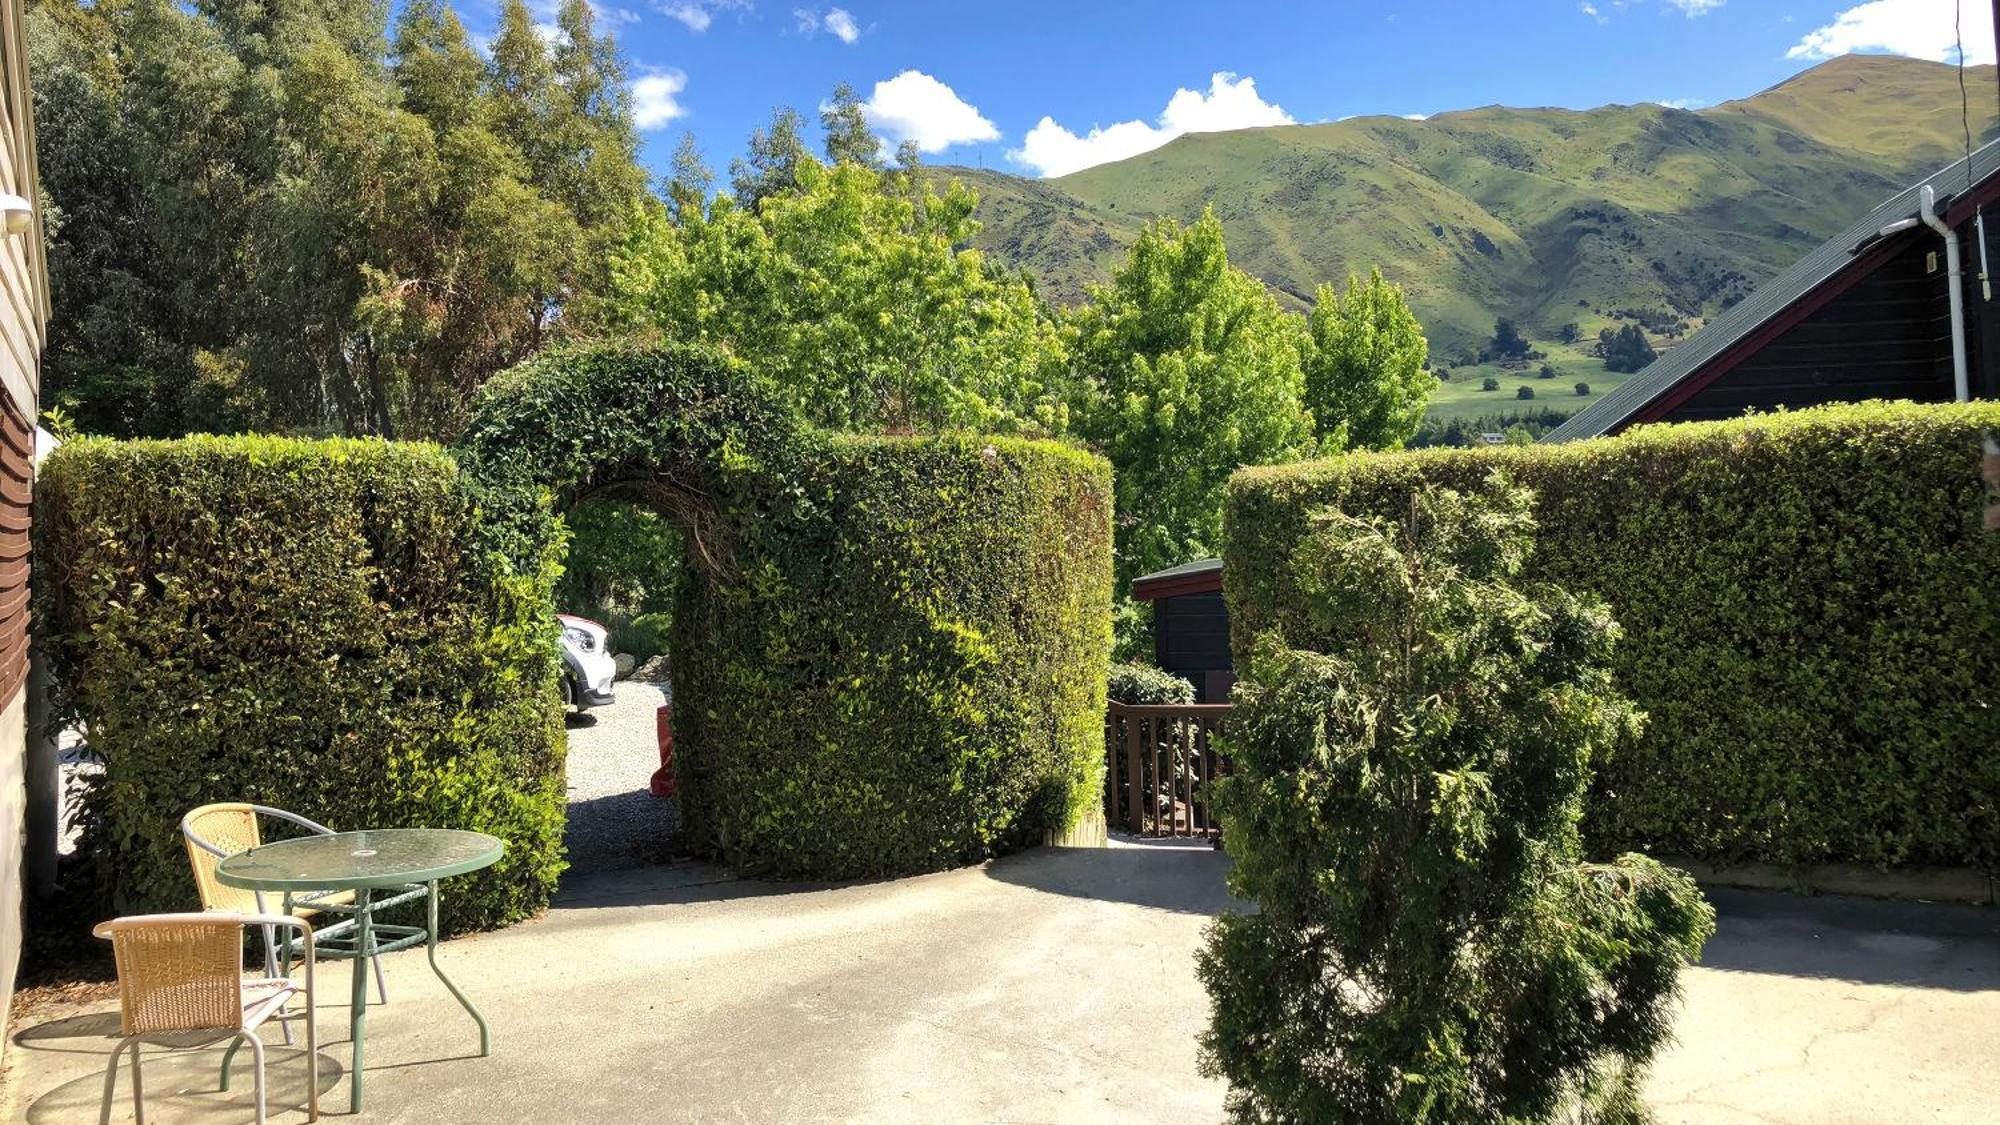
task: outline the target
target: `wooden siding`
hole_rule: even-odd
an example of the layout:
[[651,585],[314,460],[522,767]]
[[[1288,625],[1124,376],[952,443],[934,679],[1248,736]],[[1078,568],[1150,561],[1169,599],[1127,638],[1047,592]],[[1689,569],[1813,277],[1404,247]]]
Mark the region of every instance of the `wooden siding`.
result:
[[[26,757],[25,692],[28,646],[28,526],[40,351],[49,312],[25,41],[24,0],[0,0],[0,191],[24,197],[37,206],[33,228],[19,237],[0,236],[0,1025],[6,1024],[20,948]],[[0,1053],[8,1041],[0,1037]]]
[[[1877,398],[1947,401],[1953,397],[1950,313],[1941,239],[1919,236],[1820,308],[1783,331],[1665,414],[1664,421],[1688,421],[1735,417],[1747,411]],[[1968,312],[1978,303],[1977,248],[1967,239],[1968,276],[1966,291]],[[1968,335],[1977,340],[1976,326],[1969,325]]]

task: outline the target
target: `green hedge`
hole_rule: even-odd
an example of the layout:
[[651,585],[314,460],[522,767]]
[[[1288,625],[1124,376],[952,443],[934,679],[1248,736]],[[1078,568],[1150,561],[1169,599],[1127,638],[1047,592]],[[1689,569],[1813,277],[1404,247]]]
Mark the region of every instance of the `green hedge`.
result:
[[506,858],[487,871],[455,881],[443,901],[448,928],[486,927],[521,918],[545,905],[560,869],[565,796],[554,624],[547,612],[560,544],[548,540],[517,570],[480,548],[479,515],[452,459],[436,447],[371,442],[199,437],[166,442],[77,441],[54,452],[41,468],[36,525],[40,610],[67,703],[107,768],[88,798],[88,819],[119,911],[190,909],[197,900],[177,827],[186,810],[209,801],[245,800],[287,808],[339,828],[406,825],[478,829],[507,840]]
[[1066,828],[1094,809],[1101,796],[1103,699],[1110,638],[1110,469],[1100,458],[1054,443],[983,437],[839,438],[797,424],[758,381],[710,351],[680,345],[645,349],[613,346],[551,353],[499,377],[484,393],[460,450],[500,491],[538,489],[562,507],[599,495],[641,501],[676,516],[688,549],[672,626],[676,741],[683,820],[692,844],[754,872],[827,878],[899,874],[965,863]]
[[1418,480],[1475,490],[1496,467],[1536,491],[1540,530],[1531,575],[1604,597],[1628,635],[1615,660],[1618,683],[1651,716],[1642,743],[1601,770],[1588,827],[1599,850],[1640,849],[1718,861],[2000,866],[2000,537],[1980,531],[1979,437],[2000,429],[2000,403],[1930,406],[1869,403],[1716,423],[1643,427],[1617,438],[1559,445],[1367,455],[1238,473],[1230,487],[1225,582],[1237,650],[1271,629],[1299,648],[1315,642],[1284,567],[1314,512],[1331,506],[1354,513],[1401,512]]

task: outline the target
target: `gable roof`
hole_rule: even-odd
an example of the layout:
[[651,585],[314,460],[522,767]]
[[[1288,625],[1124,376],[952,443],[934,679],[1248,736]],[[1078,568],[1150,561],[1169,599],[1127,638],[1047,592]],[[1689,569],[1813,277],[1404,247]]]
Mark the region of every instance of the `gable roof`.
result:
[[[1920,189],[1928,183],[1937,189],[1939,213],[1946,213],[1950,202],[1966,194],[1968,160],[1960,159],[1898,192],[1698,330],[1692,336],[1544,436],[1543,441],[1557,442],[1600,436],[1628,422],[1646,406],[1700,370],[1742,340],[1847,271],[1859,261],[1863,252],[1890,240],[1916,236],[1911,230],[1883,237],[1882,228],[1917,214]],[[2000,170],[2000,140],[1977,149],[1969,159],[1972,183],[1983,188]],[[1912,228],[1926,237],[1938,237],[1926,227]]]
[[1135,600],[1147,601],[1196,593],[1216,592],[1221,589],[1223,564],[1221,558],[1209,558],[1186,563],[1134,579],[1131,588],[1131,595]]

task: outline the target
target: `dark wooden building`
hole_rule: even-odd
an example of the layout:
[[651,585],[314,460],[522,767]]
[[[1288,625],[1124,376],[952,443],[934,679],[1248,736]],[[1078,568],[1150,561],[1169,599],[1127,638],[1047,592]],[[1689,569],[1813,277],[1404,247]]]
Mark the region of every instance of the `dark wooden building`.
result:
[[[1977,220],[2000,196],[2000,141],[1904,189],[1734,306],[1543,439],[1561,441],[1617,433],[1633,424],[1727,418],[1749,411],[1868,399],[1935,401],[2000,397],[2000,305],[1984,272],[1989,258],[2000,270],[2000,211]],[[1961,297],[1954,330],[1950,243],[1927,219],[1926,198],[1937,221],[1948,227],[1957,246]],[[1953,339],[1963,348],[1964,386],[1959,386]]]
[[1226,703],[1235,680],[1229,645],[1229,625],[1222,592],[1222,560],[1207,558],[1137,578],[1131,586],[1134,599],[1154,603],[1155,664],[1188,680],[1195,687],[1197,703]]

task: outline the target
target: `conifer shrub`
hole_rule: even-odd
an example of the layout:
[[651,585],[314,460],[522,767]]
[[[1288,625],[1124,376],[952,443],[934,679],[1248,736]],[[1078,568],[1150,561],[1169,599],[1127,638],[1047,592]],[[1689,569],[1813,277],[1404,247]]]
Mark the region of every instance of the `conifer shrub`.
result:
[[1688,876],[1633,853],[1606,863],[1584,863],[1579,827],[1593,764],[1635,735],[1643,718],[1613,685],[1609,661],[1620,634],[1602,602],[1520,579],[1535,528],[1529,494],[1496,478],[1475,495],[1418,487],[1398,517],[1356,517],[1316,508],[1287,571],[1316,639],[1308,649],[1270,633],[1256,641],[1226,737],[1233,772],[1218,785],[1233,891],[1258,908],[1213,923],[1198,962],[1213,1008],[1202,1050],[1205,1070],[1230,1082],[1229,1115],[1237,1121],[1632,1121],[1646,1116],[1637,1092],[1646,1063],[1668,1037],[1678,973],[1713,932],[1713,913]]

